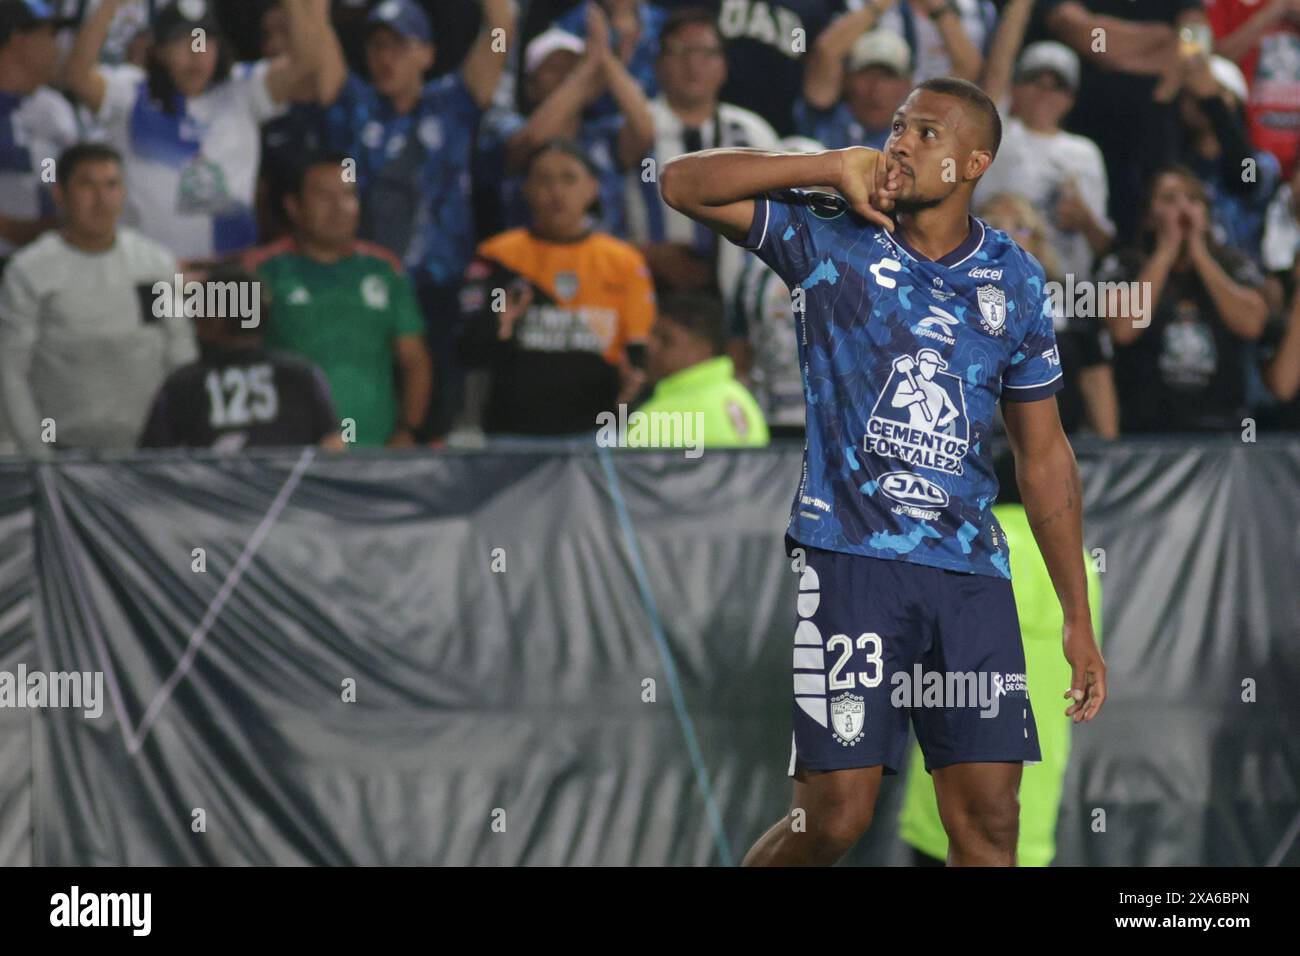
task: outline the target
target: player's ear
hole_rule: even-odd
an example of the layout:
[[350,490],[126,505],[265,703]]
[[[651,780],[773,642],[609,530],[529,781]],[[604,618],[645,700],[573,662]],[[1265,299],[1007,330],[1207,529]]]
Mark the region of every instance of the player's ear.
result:
[[978,179],[987,171],[993,160],[993,153],[988,150],[973,150],[968,156],[966,167],[966,179],[971,180]]

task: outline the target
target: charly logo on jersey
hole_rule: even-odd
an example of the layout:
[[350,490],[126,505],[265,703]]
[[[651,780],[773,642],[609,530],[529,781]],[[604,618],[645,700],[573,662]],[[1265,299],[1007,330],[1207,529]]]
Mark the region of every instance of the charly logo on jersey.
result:
[[874,263],[869,268],[870,272],[880,286],[887,289],[894,289],[897,285],[897,280],[883,273],[902,271],[902,265],[900,261],[890,258],[885,258]]
[[890,511],[920,520],[933,521],[938,519],[940,511],[949,504],[949,495],[943,488],[923,477],[907,471],[892,471],[880,477],[878,487],[883,494],[899,503]]
[[977,290],[978,303],[982,318],[980,325],[988,333],[994,335],[1001,335],[1005,326],[1006,314],[1006,300],[1004,291],[999,287],[991,285],[980,285]]
[[891,364],[890,375],[873,408],[863,445],[867,452],[909,465],[956,475],[963,474],[962,461],[969,447],[969,424],[965,406],[962,378],[946,371],[948,364],[934,349],[925,348],[912,355],[897,356]]
[[922,319],[913,330],[915,335],[936,340],[951,346],[955,344],[955,337],[952,333],[960,325],[960,321],[951,313],[931,303],[929,307],[931,314]]
[[854,746],[863,735],[865,727],[865,697],[846,692],[830,700],[831,723],[835,740],[845,746]]

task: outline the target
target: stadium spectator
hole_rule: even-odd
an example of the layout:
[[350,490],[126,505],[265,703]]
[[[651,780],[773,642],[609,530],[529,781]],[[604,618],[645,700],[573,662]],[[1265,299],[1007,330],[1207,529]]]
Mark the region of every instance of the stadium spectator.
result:
[[371,83],[347,72],[337,38],[331,33],[326,52],[324,102],[332,102],[328,116],[327,144],[354,159],[362,204],[361,236],[397,253],[415,284],[435,365],[436,398],[422,433],[443,436],[460,410],[464,385],[463,370],[454,361],[458,283],[473,252],[475,235],[470,184],[472,142],[501,77],[514,26],[511,0],[481,0],[483,15],[480,31],[459,70],[425,81],[425,73],[434,66],[438,55],[427,14],[410,0],[384,0],[367,14],[364,47]]
[[[317,102],[290,103],[282,114],[267,121],[261,128],[261,163],[258,186],[258,234],[265,243],[286,233],[290,227],[282,206],[284,196],[293,183],[303,157],[320,153],[324,145],[325,109]],[[260,21],[260,54],[264,60],[273,60],[288,53],[291,44],[290,13],[283,0],[269,0],[262,11]]]
[[1211,224],[1218,241],[1258,261],[1267,206],[1281,179],[1279,163],[1271,153],[1253,150],[1240,107],[1247,97],[1246,81],[1234,63],[1220,56],[1195,56],[1185,60],[1185,81],[1178,101],[1185,140],[1183,161],[1204,181],[1210,197]]
[[53,199],[45,184],[43,164],[77,141],[77,123],[72,109],[60,95],[46,85],[55,79],[57,68],[54,37],[55,23],[52,11],[42,3],[25,0],[0,0],[0,266],[5,256],[54,225]]
[[843,11],[845,0],[665,0],[660,0],[671,16],[692,16],[702,11],[713,18],[725,50],[726,84],[719,98],[759,115],[781,136],[794,135],[793,105],[801,90],[805,59],[820,34],[836,15]]
[[1261,247],[1261,263],[1268,278],[1270,305],[1289,299],[1296,287],[1294,271],[1300,252],[1300,166],[1298,164],[1289,181],[1278,188],[1266,211]]
[[761,410],[751,393],[735,378],[733,360],[725,354],[726,338],[721,305],[716,299],[696,293],[668,295],[658,305],[658,316],[650,333],[647,349],[647,371],[655,389],[638,410],[647,414],[662,413],[685,416],[699,415],[702,433],[695,438],[703,448],[767,446],[770,436]]
[[[163,4],[157,0],[122,0],[109,26],[108,33],[100,53],[99,62],[112,65],[131,63],[141,67],[145,64],[148,47],[151,41],[150,30],[152,16]],[[58,0],[50,3],[63,23],[70,25],[81,25],[100,6],[103,0]],[[65,53],[74,38],[70,31],[59,38]]]
[[[722,38],[712,16],[703,9],[688,9],[671,13],[661,33],[658,67],[661,94],[651,104],[655,130],[653,157],[658,166],[680,154],[713,147],[777,148],[777,134],[762,117],[737,105],[719,101],[728,68]],[[666,205],[659,192],[657,176],[645,176],[639,169],[628,175],[629,232],[644,254],[657,284],[674,291],[696,291],[730,285],[730,278],[739,273],[742,252],[729,253],[728,279],[720,277],[717,237]]]
[[[502,182],[494,172],[504,167],[503,200],[507,227],[524,225],[528,208],[523,199],[521,174],[530,155],[544,144],[558,138],[577,141],[600,172],[600,230],[625,238],[624,175],[627,170],[640,174],[642,161],[654,143],[654,122],[644,93],[610,46],[608,28],[600,5],[587,6],[589,44],[556,27],[532,39],[524,54],[524,100],[529,115],[495,107],[484,121],[485,152],[501,151],[503,157],[490,162],[491,180]],[[612,92],[618,111],[598,117],[584,115],[594,99],[607,89]]]
[[1119,407],[1111,361],[1113,352],[1108,331],[1102,327],[1094,308],[1076,308],[1076,300],[1067,294],[1075,285],[1066,281],[1047,221],[1027,199],[1014,193],[992,194],[982,202],[981,215],[991,226],[1007,233],[1042,265],[1049,283],[1055,283],[1059,292],[1054,313],[1054,328],[1064,386],[1056,395],[1062,424],[1068,434],[1085,426],[1101,437],[1112,439],[1119,435]]
[[1208,231],[1208,197],[1202,182],[1187,167],[1174,167],[1158,172],[1143,208],[1143,228],[1139,245],[1108,256],[1099,269],[1098,281],[1127,283],[1126,287],[1107,290],[1104,309],[1115,347],[1115,374],[1120,397],[1122,432],[1239,430],[1245,404],[1246,343],[1261,337],[1269,311],[1260,290],[1264,279],[1252,260],[1215,242]]
[[1295,296],[1284,319],[1271,324],[1264,345],[1269,354],[1264,368],[1264,378],[1270,392],[1279,404],[1261,410],[1262,423],[1265,428],[1300,431],[1300,296]]
[[[301,167],[298,180],[284,204],[293,228],[292,235],[247,255],[245,263],[269,285],[276,314],[266,333],[266,347],[297,354],[323,369],[348,442],[363,446],[413,446],[432,391],[431,369],[415,294],[400,262],[386,249],[357,239],[359,216],[357,188],[346,173],[349,158],[338,154],[313,157]],[[400,395],[394,375],[394,365],[400,372]]]
[[507,231],[482,243],[467,272],[460,303],[467,318],[462,346],[466,362],[489,369],[489,388],[482,429],[490,434],[564,435],[596,431],[597,415],[633,398],[643,386],[645,340],[655,314],[654,291],[644,259],[632,245],[594,230],[589,211],[598,194],[597,173],[579,145],[558,140],[535,153],[526,170],[524,192],[531,211],[531,226]]
[[128,183],[127,223],[166,245],[183,260],[203,260],[249,247],[257,241],[254,205],[259,158],[259,124],[280,114],[291,97],[306,99],[314,95],[317,41],[324,32],[328,0],[285,0],[295,39],[290,52],[274,60],[237,65],[208,0],[177,0],[157,13],[146,69],[131,65],[101,66],[96,61],[121,0],[104,0],[79,31],[65,67],[64,78],[68,90],[94,113],[108,138],[124,156]]
[[[1004,452],[993,461],[998,481],[998,497],[993,512],[1007,540],[1013,590],[1025,656],[1025,679],[1031,699],[1055,705],[1060,688],[1071,685],[1072,670],[1060,649],[1064,622],[1050,573],[1040,551],[1019,491],[1013,455]],[[1071,747],[1072,720],[1049,705],[1034,713],[1042,761],[1025,764],[1019,787],[1020,817],[1015,859],[1018,866],[1048,866],[1056,854],[1055,836]],[[901,839],[912,848],[914,865],[941,865],[948,857],[949,841],[941,820],[934,785],[918,743],[912,741],[899,824]],[[1093,630],[1100,647],[1102,640],[1102,578],[1090,556],[1085,555],[1084,565]]]
[[[1055,41],[1042,41],[1027,46],[1017,61],[1010,89],[1010,115],[1005,118],[1000,152],[978,186],[981,198],[1011,192],[1028,200],[1047,222],[1052,246],[1059,261],[1061,275],[1072,275],[1077,282],[1090,280],[1096,257],[1107,251],[1114,236],[1114,226],[1106,215],[1108,183],[1104,159],[1095,142],[1062,129],[1061,123],[1074,104],[1079,81],[1079,60],[1071,49]],[[1008,84],[1012,54],[1018,37],[1002,37],[1002,29],[1023,30],[1024,17],[1006,19],[999,28],[999,39],[991,53],[984,89],[999,103]],[[1023,12],[1030,4],[1019,2],[1017,6]]]
[[122,159],[111,147],[94,143],[73,145],[59,157],[55,195],[63,224],[13,255],[0,286],[0,401],[21,454],[45,458],[53,448],[134,449],[152,397],[168,372],[195,358],[194,333],[172,290],[180,269],[171,250],[120,224],[127,191]]
[[894,114],[912,87],[911,53],[904,39],[888,31],[871,29],[863,33],[859,23],[875,22],[864,14],[875,13],[874,5],[840,17],[820,36],[810,58],[803,82],[803,94],[794,107],[798,134],[817,140],[833,150],[855,145],[881,149],[889,135]]
[[1270,152],[1280,161],[1285,178],[1292,176],[1300,146],[1300,6],[1293,0],[1206,0],[1207,14],[1217,39],[1218,52],[1241,67],[1249,90],[1245,103],[1250,139],[1256,148]]
[[250,447],[320,445],[335,451],[344,448],[325,377],[317,367],[296,357],[267,351],[263,346],[265,329],[272,318],[270,297],[263,292],[255,275],[238,267],[221,266],[206,275],[204,284],[243,287],[260,297],[258,321],[245,329],[246,319],[232,312],[224,316],[204,315],[195,318],[201,357],[170,374],[155,397],[140,442],[142,448],[188,447],[233,452]]
[[990,0],[850,0],[849,7],[875,6],[880,12],[879,26],[904,38],[913,52],[914,78],[917,83],[936,76],[952,75],[975,82],[982,73],[984,52],[993,35],[998,13]]
[[1201,0],[1085,0],[1040,0],[1042,17],[1052,36],[1075,50],[1083,63],[1075,105],[1065,127],[1094,141],[1105,157],[1110,195],[1109,212],[1121,243],[1132,243],[1138,229],[1138,219],[1147,184],[1154,172],[1178,159],[1178,115],[1172,100],[1180,76],[1179,28],[1187,27],[1190,40],[1187,51],[1206,52],[1209,32]]
[[[618,60],[633,77],[647,97],[655,97],[659,91],[655,69],[660,33],[667,13],[659,4],[642,0],[585,0],[556,21],[556,26],[583,39],[587,37],[588,10],[599,1],[609,20],[610,38]],[[593,104],[592,111],[598,115],[615,112],[618,106],[611,96],[603,95]]]

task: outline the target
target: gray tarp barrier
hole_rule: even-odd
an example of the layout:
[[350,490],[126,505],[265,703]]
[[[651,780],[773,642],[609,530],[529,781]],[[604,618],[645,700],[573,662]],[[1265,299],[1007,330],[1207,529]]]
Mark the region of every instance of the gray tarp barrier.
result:
[[[796,580],[780,545],[802,449],[786,446],[685,460],[679,453],[536,449],[323,458],[291,451],[230,459],[171,456],[0,465],[0,670],[102,671],[106,701],[97,720],[68,709],[0,710],[0,864],[258,864],[715,864],[733,861],[788,806],[789,665]],[[1089,549],[1104,549],[1105,631],[1112,697],[1100,721],[1078,729],[1060,820],[1060,864],[1257,864],[1300,860],[1300,453],[1300,441],[1081,445]],[[902,862],[895,821],[900,781],[887,778],[874,829],[849,858],[858,863]],[[1242,702],[1244,680],[1255,681],[1257,702]],[[192,571],[194,548],[203,548],[206,572]],[[1106,832],[1092,831],[1097,809],[1106,810]]]

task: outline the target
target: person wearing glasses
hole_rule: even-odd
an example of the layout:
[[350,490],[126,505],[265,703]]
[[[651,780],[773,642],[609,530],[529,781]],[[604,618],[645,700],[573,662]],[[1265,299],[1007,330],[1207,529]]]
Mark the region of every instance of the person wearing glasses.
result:
[[[778,136],[768,122],[755,113],[719,99],[728,74],[725,46],[712,14],[701,7],[676,11],[669,16],[661,32],[657,71],[661,94],[650,102],[655,131],[651,170],[680,154],[716,147],[778,148]],[[628,174],[627,209],[629,234],[645,256],[656,282],[667,290],[696,292],[714,289],[719,281],[719,250],[715,234],[667,206],[659,193],[657,176],[647,176],[639,167]],[[723,252],[721,270],[738,274],[743,261],[735,248]]]

